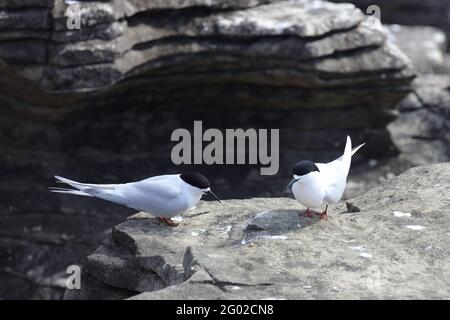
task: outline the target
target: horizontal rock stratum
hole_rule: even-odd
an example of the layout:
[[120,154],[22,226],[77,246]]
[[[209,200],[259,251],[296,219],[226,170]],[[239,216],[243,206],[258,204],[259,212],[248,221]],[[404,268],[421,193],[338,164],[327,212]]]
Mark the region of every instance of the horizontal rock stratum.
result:
[[414,168],[390,180],[383,185],[349,201],[361,211],[348,213],[344,202],[329,208],[330,216],[328,222],[299,215],[305,209],[290,198],[260,198],[225,201],[223,205],[203,202],[186,216],[177,228],[169,228],[142,213],[133,216],[113,229],[110,240],[89,256],[83,269],[82,291],[66,291],[65,299],[268,299],[441,299],[450,297],[450,250],[448,244],[450,216],[450,162]]
[[[66,25],[68,5],[61,1],[38,1],[22,4],[12,2],[0,7],[0,59],[6,63],[0,70],[0,80],[14,98],[27,100],[45,107],[53,106],[86,104],[92,99],[108,98],[113,88],[117,91],[114,96],[120,97],[126,92],[141,96],[144,90],[148,101],[155,103],[171,100],[191,99],[190,104],[212,101],[218,102],[217,97],[233,91],[234,102],[275,106],[274,96],[282,94],[290,99],[283,99],[283,107],[343,107],[363,103],[382,108],[391,106],[403,96],[413,75],[407,59],[387,37],[387,32],[378,21],[368,17],[353,5],[304,0],[288,1],[194,1],[129,1],[86,1],[79,4],[81,25],[79,30],[68,30]],[[255,90],[265,87],[266,94],[252,97]],[[23,95],[25,86],[30,94]],[[10,76],[10,81],[5,81],[5,75]],[[20,76],[11,78],[11,73]]]

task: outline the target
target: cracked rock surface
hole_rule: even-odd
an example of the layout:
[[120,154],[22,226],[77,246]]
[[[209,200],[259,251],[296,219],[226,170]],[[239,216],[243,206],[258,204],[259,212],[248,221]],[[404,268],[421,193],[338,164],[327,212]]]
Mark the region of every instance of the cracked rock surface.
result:
[[66,291],[65,299],[114,299],[118,298],[139,299],[310,299],[314,298],[337,299],[441,299],[450,297],[450,252],[448,244],[448,231],[450,203],[450,162],[414,168],[388,181],[383,185],[349,201],[361,211],[348,213],[344,202],[329,208],[329,221],[302,216],[304,208],[293,200],[285,198],[257,198],[245,200],[230,200],[221,205],[211,202],[202,202],[186,215],[178,227],[169,228],[143,212],[131,217],[113,229],[110,240],[87,258],[83,273],[83,286],[81,291]]

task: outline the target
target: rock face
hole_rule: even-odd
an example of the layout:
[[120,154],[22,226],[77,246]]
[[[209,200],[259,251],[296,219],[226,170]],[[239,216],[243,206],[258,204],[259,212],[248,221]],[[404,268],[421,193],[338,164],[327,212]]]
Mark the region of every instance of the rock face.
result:
[[[226,197],[247,196],[235,191],[236,183],[248,185],[252,196],[279,190],[292,165],[301,157],[329,161],[341,152],[346,134],[351,134],[355,143],[368,142],[362,158],[385,157],[397,154],[385,126],[397,116],[394,106],[409,92],[413,74],[408,60],[388,38],[386,30],[375,20],[369,19],[352,5],[302,0],[292,1],[152,1],[87,1],[79,4],[80,30],[67,30],[66,23],[69,7],[62,1],[35,1],[20,3],[14,1],[3,4],[0,22],[6,27],[0,33],[0,57],[5,65],[0,68],[0,101],[5,112],[5,119],[0,126],[0,135],[7,165],[5,170],[18,173],[12,177],[18,182],[30,178],[26,167],[38,167],[46,161],[46,169],[33,170],[34,181],[47,181],[53,173],[69,172],[74,178],[115,182],[141,178],[153,174],[177,171],[170,160],[171,134],[177,127],[192,130],[194,120],[203,120],[205,128],[280,128],[280,163],[283,180],[273,179],[273,190],[259,189],[256,166],[240,166],[238,183],[224,165],[220,171],[210,166],[200,168],[218,184],[222,184]],[[22,159],[27,149],[26,162]]]
[[[300,159],[308,158],[318,161],[330,161],[342,151],[346,135],[350,134],[355,144],[367,141],[367,148],[355,158],[355,164],[369,158],[381,158],[397,154],[385,126],[398,115],[394,107],[409,91],[413,74],[408,60],[390,40],[385,29],[352,5],[300,0],[294,1],[230,0],[154,1],[120,0],[79,2],[80,30],[68,30],[66,25],[68,5],[61,0],[10,1],[0,2],[0,103],[2,115],[0,119],[0,249],[6,255],[0,255],[0,298],[31,298],[52,295],[47,288],[56,286],[67,265],[74,263],[96,247],[109,228],[121,221],[133,211],[95,200],[49,194],[47,189],[55,173],[85,182],[112,183],[136,180],[153,175],[191,170],[201,171],[208,176],[222,198],[275,195],[281,193],[292,165]],[[280,175],[259,177],[259,166],[250,165],[230,166],[174,166],[170,157],[172,131],[179,128],[192,129],[194,120],[203,120],[203,128],[280,128]],[[24,288],[19,292],[8,288]]]
[[446,50],[447,39],[444,33],[437,28],[422,26],[412,26],[388,25],[387,27],[391,33],[390,37],[411,60],[414,69],[419,72],[419,76],[413,81],[412,92],[403,99],[397,106],[398,118],[387,126],[393,141],[400,153],[397,158],[372,160],[365,165],[361,165],[352,168],[350,181],[347,185],[346,193],[350,195],[360,194],[362,190],[369,190],[389,178],[399,174],[412,167],[432,163],[450,161],[450,141],[448,135],[450,126],[449,122],[450,108],[449,98],[450,88],[450,56]]
[[88,257],[83,270],[83,285],[81,290],[66,290],[66,299],[108,299],[117,297],[135,299],[305,299],[448,299],[450,295],[449,283],[450,255],[447,226],[450,222],[448,211],[450,207],[450,162],[414,168],[390,180],[385,184],[351,200],[353,206],[361,211],[348,213],[344,202],[331,207],[329,221],[304,217],[302,207],[293,200],[285,198],[256,198],[248,200],[230,200],[221,205],[211,202],[203,202],[186,216],[177,228],[169,228],[142,213],[136,215],[113,228],[111,239]]
[[[369,90],[373,85],[384,86],[406,84],[411,74],[403,72],[407,64],[393,45],[385,41],[386,34],[380,26],[367,20],[366,16],[352,5],[340,5],[302,0],[264,4],[256,1],[204,1],[167,3],[128,1],[86,2],[79,5],[80,31],[68,31],[66,25],[68,6],[57,0],[53,8],[22,8],[18,13],[14,5],[10,13],[6,7],[1,22],[5,30],[20,30],[11,34],[7,31],[0,39],[0,56],[15,73],[39,83],[39,87],[46,91],[91,91],[129,80],[117,87],[122,88],[130,83],[146,83],[141,88],[153,88],[145,94],[157,101],[172,96],[163,90],[177,88],[177,98],[205,96],[211,98],[230,83],[240,85],[242,91],[249,92],[247,87],[265,86],[286,88],[293,87],[314,90],[338,87],[347,92],[340,106],[347,106],[363,95],[349,92],[349,82],[361,84],[361,90]],[[323,101],[315,101],[313,93],[293,105],[311,107],[316,103],[325,108]],[[216,89],[210,93],[200,89],[206,84]],[[267,97],[254,97],[263,104]],[[41,29],[43,34],[32,34]]]
[[392,39],[399,47],[411,60],[414,68],[418,73],[425,74],[430,74],[434,73],[443,74],[450,74],[450,65],[448,64],[447,43],[447,38],[444,32],[436,28],[423,26],[411,26],[389,25],[387,27],[391,33]]
[[[154,174],[178,171],[170,160],[171,134],[177,127],[192,130],[194,120],[204,120],[204,128],[280,128],[281,179],[273,178],[273,190],[259,189],[258,169],[251,165],[238,167],[239,180],[233,181],[228,167],[200,167],[221,186],[226,197],[255,196],[280,189],[292,165],[301,157],[329,161],[341,152],[346,134],[351,134],[355,143],[367,142],[367,150],[360,158],[379,158],[397,154],[385,126],[397,116],[394,106],[410,91],[409,84],[413,77],[408,60],[387,37],[385,29],[352,5],[305,1],[172,1],[167,2],[115,1],[88,1],[80,3],[81,30],[67,30],[65,14],[69,6],[60,1],[30,1],[24,2],[11,1],[2,5],[1,23],[6,27],[0,31],[0,57],[4,65],[0,69],[0,102],[5,114],[0,125],[0,135],[7,173],[16,181],[50,182],[49,177],[55,173],[68,173],[78,179],[116,182],[142,178]],[[249,186],[250,194],[235,192],[237,184]]]
[[403,155],[407,157],[416,165],[437,162],[448,161],[450,157],[450,75],[422,75],[413,82],[414,93],[405,98],[399,105],[401,116],[394,122],[389,127],[392,136]]
[[363,12],[373,13],[368,8],[373,5],[380,6],[381,20],[384,23],[393,23],[403,25],[409,25],[434,26],[444,31],[450,37],[450,20],[448,14],[448,0],[431,0],[427,1],[413,0],[397,0],[393,1],[387,0],[330,0],[333,2],[339,3],[346,2],[355,3]]
[[450,160],[450,139],[449,135],[450,129],[450,71],[449,56],[446,50],[447,39],[444,33],[436,28],[419,26],[411,27],[392,25],[387,28],[391,31],[392,36],[400,48],[411,60],[414,67],[420,74],[414,81],[412,87],[413,91],[398,104],[399,117],[388,126],[392,138],[400,152],[400,156],[413,166]]

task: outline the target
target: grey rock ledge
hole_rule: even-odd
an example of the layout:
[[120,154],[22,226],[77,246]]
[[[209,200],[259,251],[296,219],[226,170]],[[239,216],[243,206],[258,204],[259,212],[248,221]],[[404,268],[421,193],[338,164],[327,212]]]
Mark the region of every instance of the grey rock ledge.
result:
[[330,217],[328,221],[303,217],[303,207],[289,198],[257,198],[245,200],[230,200],[221,205],[210,202],[202,202],[185,216],[178,228],[169,228],[144,213],[138,213],[113,229],[111,239],[87,258],[82,291],[66,291],[65,299],[271,299],[387,299],[444,299],[450,297],[450,250],[448,244],[448,226],[450,222],[450,162],[414,168],[390,180],[383,185],[351,200],[362,211],[350,213],[346,211],[345,202],[329,207]]

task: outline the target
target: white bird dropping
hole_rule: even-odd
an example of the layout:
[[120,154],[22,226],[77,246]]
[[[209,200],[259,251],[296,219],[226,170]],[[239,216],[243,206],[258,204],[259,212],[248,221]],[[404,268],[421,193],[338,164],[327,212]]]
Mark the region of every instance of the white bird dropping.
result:
[[182,214],[195,206],[204,193],[210,193],[216,200],[220,202],[216,195],[211,191],[209,182],[207,178],[201,174],[192,172],[190,173],[155,176],[150,178],[135,182],[120,184],[90,184],[73,181],[59,176],[54,176],[58,181],[70,185],[76,189],[60,188],[50,188],[52,192],[63,193],[84,196],[95,197],[154,215],[161,221],[171,226],[178,226],[169,218]]
[[352,145],[350,137],[348,135],[343,156],[329,163],[317,163],[307,160],[301,161],[296,164],[292,170],[293,178],[287,187],[291,187],[296,200],[307,207],[305,214],[309,217],[313,216],[309,208],[321,208],[325,206],[325,210],[320,215],[320,219],[327,219],[327,209],[329,204],[333,204],[339,202],[345,189],[352,155],[358,151],[364,144],[362,144],[352,150]]

